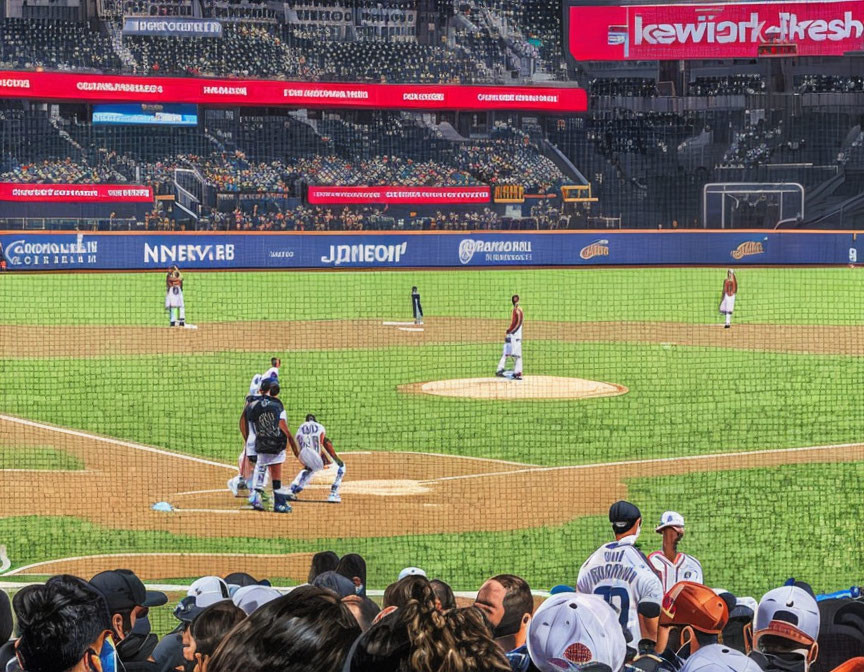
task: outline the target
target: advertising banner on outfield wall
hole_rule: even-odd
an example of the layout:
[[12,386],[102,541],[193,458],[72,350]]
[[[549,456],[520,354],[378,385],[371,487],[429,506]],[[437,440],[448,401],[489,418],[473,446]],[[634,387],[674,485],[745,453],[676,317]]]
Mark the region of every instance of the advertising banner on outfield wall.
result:
[[418,204],[479,204],[488,203],[491,198],[491,190],[489,186],[473,187],[415,187],[393,186],[363,187],[329,186],[319,187],[309,186],[307,198],[310,204]]
[[134,17],[125,17],[123,26],[122,35],[177,37],[217,37],[221,38],[223,33],[222,24],[218,21],[210,19],[199,19],[172,17],[168,18]]
[[174,263],[185,269],[422,268],[470,268],[474,267],[708,265],[740,267],[747,265],[826,265],[847,264],[864,258],[864,240],[856,241],[851,232],[761,232],[745,231],[677,232],[480,233],[370,233],[356,234],[276,233],[172,233],[161,234],[109,233],[64,234],[14,231],[0,233],[0,238],[10,270],[55,270],[94,269],[117,270],[164,269]]
[[60,202],[79,203],[136,203],[153,202],[154,198],[152,187],[137,185],[79,184],[40,184],[0,183],[0,201],[33,202],[56,203]]
[[93,74],[0,71],[0,97],[48,100],[74,100],[80,102],[145,102],[251,106],[273,106],[334,109],[339,108],[444,110],[518,110],[559,114],[587,111],[587,96],[585,90],[580,88],[435,85],[357,84],[293,82],[260,80],[115,76]]
[[748,58],[757,58],[759,46],[768,43],[795,44],[798,56],[835,56],[864,48],[864,3],[860,0],[830,0],[821,2],[778,2],[658,4],[604,4],[600,2],[572,3],[564,9],[570,56],[577,61],[665,60]]

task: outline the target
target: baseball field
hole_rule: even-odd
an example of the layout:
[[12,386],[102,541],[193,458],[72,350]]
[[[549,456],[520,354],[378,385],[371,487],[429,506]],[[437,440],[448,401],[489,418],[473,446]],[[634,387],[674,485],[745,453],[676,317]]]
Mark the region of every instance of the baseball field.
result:
[[[605,516],[611,502],[625,497],[641,506],[645,521],[640,542],[645,552],[660,546],[653,529],[665,509],[683,513],[688,531],[681,548],[701,559],[708,584],[756,595],[790,576],[810,581],[817,590],[834,590],[859,582],[864,553],[858,542],[864,472],[864,277],[859,269],[742,268],[732,329],[724,329],[718,309],[725,270],[713,268],[413,272],[185,272],[183,281],[189,329],[169,328],[164,304],[164,273],[94,274],[5,274],[0,277],[0,537],[11,563],[0,580],[12,581],[67,571],[80,574],[126,565],[153,582],[245,570],[285,585],[304,581],[311,552],[360,552],[368,562],[370,588],[384,588],[406,565],[418,565],[461,590],[475,589],[491,574],[512,570],[539,590],[574,581],[580,564],[611,533]],[[332,473],[318,474],[289,515],[255,512],[225,489],[242,447],[237,425],[252,375],[267,370],[271,356],[282,357],[281,392],[292,429],[314,412],[347,465],[341,504],[326,504]],[[524,381],[494,378],[514,293],[520,294],[524,315]],[[410,291],[416,284],[427,316],[422,328],[412,325]],[[289,483],[300,466],[289,458],[284,479]],[[590,396],[601,382],[615,392]],[[154,511],[157,501],[170,504],[173,511]]]

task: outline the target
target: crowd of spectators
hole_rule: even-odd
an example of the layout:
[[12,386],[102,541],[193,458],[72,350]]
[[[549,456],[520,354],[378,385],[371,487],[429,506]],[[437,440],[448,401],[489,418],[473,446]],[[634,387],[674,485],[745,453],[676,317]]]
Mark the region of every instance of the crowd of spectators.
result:
[[766,83],[764,78],[757,74],[749,74],[745,75],[737,75],[706,77],[696,77],[689,87],[688,94],[696,96],[711,96],[753,94],[762,93],[766,91]]
[[833,75],[806,75],[796,80],[796,90],[801,93],[831,93],[836,92],[843,93],[864,92],[864,76],[858,75],[843,76]]
[[[760,600],[703,585],[703,569],[696,559],[676,550],[684,535],[683,516],[667,511],[657,531],[663,535],[662,549],[645,558],[635,545],[643,525],[637,506],[620,500],[609,508],[610,536],[582,566],[575,586],[561,584],[551,588],[545,599],[536,598],[525,578],[503,572],[486,579],[470,596],[458,597],[449,584],[418,567],[405,567],[388,585],[378,603],[369,596],[367,565],[361,555],[321,551],[312,557],[306,583],[285,592],[245,572],[195,579],[173,610],[176,626],[160,639],[150,626],[150,612],[169,603],[166,593],[149,590],[130,569],[105,570],[88,579],[60,574],[19,589],[11,600],[0,591],[0,663],[8,672],[66,672],[82,670],[125,670],[129,672],[441,672],[558,672],[569,669],[614,672],[689,672],[712,670],[731,672],[806,672],[813,668],[858,672],[864,668],[864,606],[857,600],[834,596],[819,603],[809,584],[791,579],[765,593]],[[679,580],[657,566],[677,566],[687,562],[690,579]]]
[[593,78],[588,86],[591,96],[613,96],[636,97],[652,97],[657,95],[655,80],[648,78],[620,77]]
[[0,173],[0,181],[24,183],[89,184],[126,182],[125,178],[112,169],[109,163],[98,163],[94,165],[83,164],[74,161],[70,158],[59,160],[47,160],[36,162],[18,164],[10,170]]
[[783,119],[778,120],[777,124],[771,124],[765,118],[760,118],[754,121],[750,116],[745,114],[745,122],[742,130],[735,133],[733,141],[725,154],[721,165],[731,167],[751,167],[768,163],[772,155],[783,142]]
[[120,71],[124,65],[114,50],[109,38],[102,35],[85,23],[69,21],[5,18],[0,21],[0,68],[30,70],[40,68],[63,71],[75,70]]

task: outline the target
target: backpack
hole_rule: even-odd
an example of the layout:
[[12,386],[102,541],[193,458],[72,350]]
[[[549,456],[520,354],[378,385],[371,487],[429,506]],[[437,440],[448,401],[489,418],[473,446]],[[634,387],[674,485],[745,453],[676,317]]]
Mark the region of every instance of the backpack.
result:
[[824,600],[818,603],[820,612],[819,655],[810,668],[810,672],[829,672],[851,658],[864,655],[864,601],[846,598]]

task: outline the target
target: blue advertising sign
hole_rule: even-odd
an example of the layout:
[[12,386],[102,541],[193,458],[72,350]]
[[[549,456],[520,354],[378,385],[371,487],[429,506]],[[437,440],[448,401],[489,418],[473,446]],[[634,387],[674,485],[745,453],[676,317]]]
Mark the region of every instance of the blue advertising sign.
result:
[[13,231],[0,233],[0,239],[9,270],[56,270],[99,269],[114,270],[163,269],[174,263],[188,269],[369,268],[444,268],[557,266],[742,265],[828,265],[856,263],[860,255],[852,232],[757,232],[749,231],[524,233],[367,233],[360,234],[270,233],[67,233]]
[[159,125],[182,126],[196,126],[198,122],[197,106],[193,104],[151,103],[136,104],[98,104],[93,107],[92,121],[94,125]]

